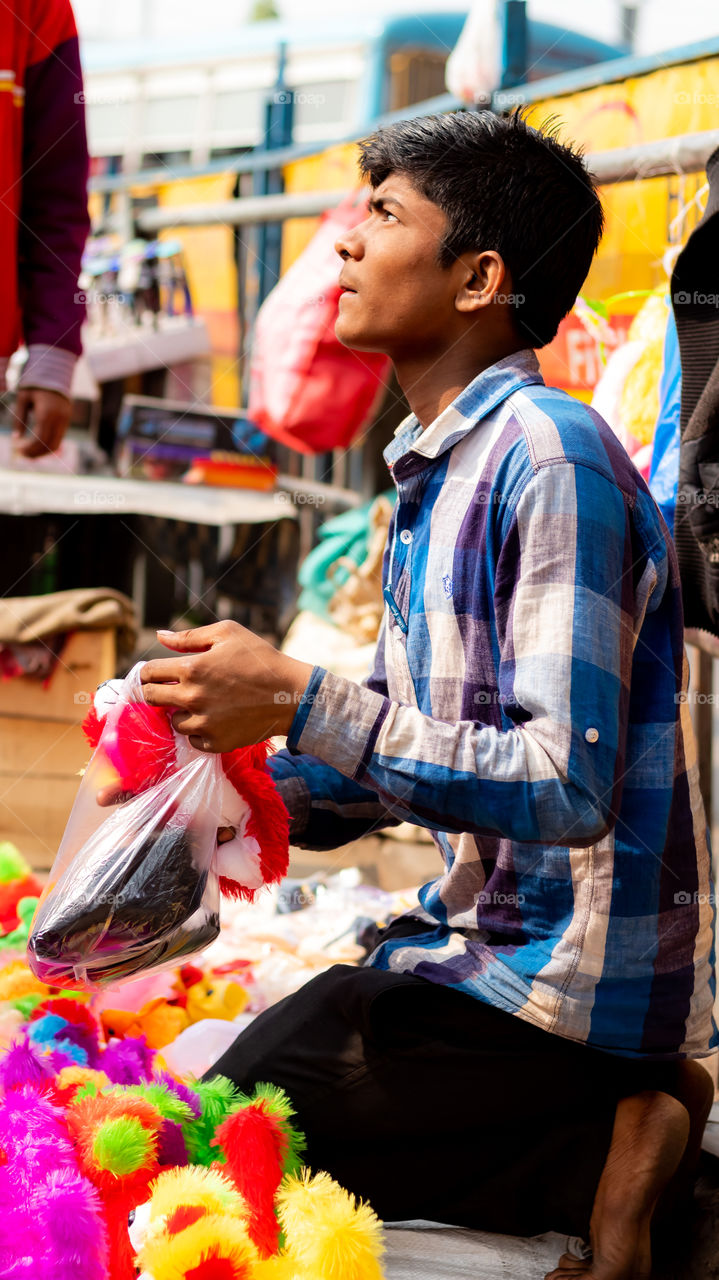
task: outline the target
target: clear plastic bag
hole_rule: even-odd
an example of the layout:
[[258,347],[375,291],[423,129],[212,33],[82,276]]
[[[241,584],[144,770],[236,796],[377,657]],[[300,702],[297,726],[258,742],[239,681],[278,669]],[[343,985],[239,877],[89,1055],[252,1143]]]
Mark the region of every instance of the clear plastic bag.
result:
[[[142,694],[138,664],[123,682],[112,685],[117,698],[105,716],[100,739],[84,775],[46,888],[38,906],[28,945],[28,961],[35,975],[46,983],[65,987],[102,985],[155,967],[176,963],[208,945],[219,933],[219,882],[215,865],[223,776],[219,757],[198,752],[165,724],[163,735],[153,735],[153,724]],[[139,776],[133,798],[109,808],[97,804],[99,792],[116,789],[119,795],[127,778],[122,749]]]

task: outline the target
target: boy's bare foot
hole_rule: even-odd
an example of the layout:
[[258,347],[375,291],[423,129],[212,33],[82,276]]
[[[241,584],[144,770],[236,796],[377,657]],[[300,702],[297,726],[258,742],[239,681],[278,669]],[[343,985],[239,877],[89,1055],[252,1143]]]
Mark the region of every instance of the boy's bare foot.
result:
[[598,1186],[591,1219],[590,1238],[593,1255],[592,1260],[582,1261],[566,1253],[545,1280],[648,1280],[651,1274],[651,1246],[650,1229],[655,1206],[676,1172],[687,1148],[690,1130],[690,1118],[686,1107],[675,1098],[661,1092],[645,1092],[621,1100],[617,1108],[610,1150]]

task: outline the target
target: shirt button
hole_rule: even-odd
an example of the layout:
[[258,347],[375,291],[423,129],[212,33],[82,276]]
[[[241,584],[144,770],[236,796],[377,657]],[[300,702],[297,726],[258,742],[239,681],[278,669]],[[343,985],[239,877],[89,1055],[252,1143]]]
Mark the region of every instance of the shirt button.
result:
[[411,543],[413,538],[412,532],[408,529],[403,529],[400,533],[400,538],[401,542],[407,545]]
[[585,738],[588,743],[596,743],[599,738],[599,733],[597,729],[593,727],[591,727],[586,730],[585,734]]

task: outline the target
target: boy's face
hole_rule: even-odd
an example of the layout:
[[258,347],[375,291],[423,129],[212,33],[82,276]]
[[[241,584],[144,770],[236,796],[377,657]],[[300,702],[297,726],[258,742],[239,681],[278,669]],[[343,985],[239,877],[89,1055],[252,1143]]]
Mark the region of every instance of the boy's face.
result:
[[335,331],[339,340],[350,349],[382,351],[396,359],[404,355],[421,356],[445,346],[459,333],[462,319],[454,304],[457,293],[468,274],[466,262],[459,260],[446,269],[438,264],[438,254],[446,229],[446,218],[440,208],[417,191],[406,176],[394,172],[373,191],[369,217],[337,240],[336,248],[343,260],[339,283],[346,289],[341,295]]

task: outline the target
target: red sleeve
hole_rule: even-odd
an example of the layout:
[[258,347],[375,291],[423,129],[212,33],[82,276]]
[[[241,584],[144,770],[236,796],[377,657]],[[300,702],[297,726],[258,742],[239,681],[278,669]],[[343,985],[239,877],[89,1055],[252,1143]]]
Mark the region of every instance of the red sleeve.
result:
[[20,295],[25,343],[45,345],[80,354],[80,329],[86,310],[77,297],[77,282],[89,224],[87,201],[88,158],[83,85],[74,15],[67,0],[35,0],[25,76],[25,99],[23,125],[22,184],[18,246]]

